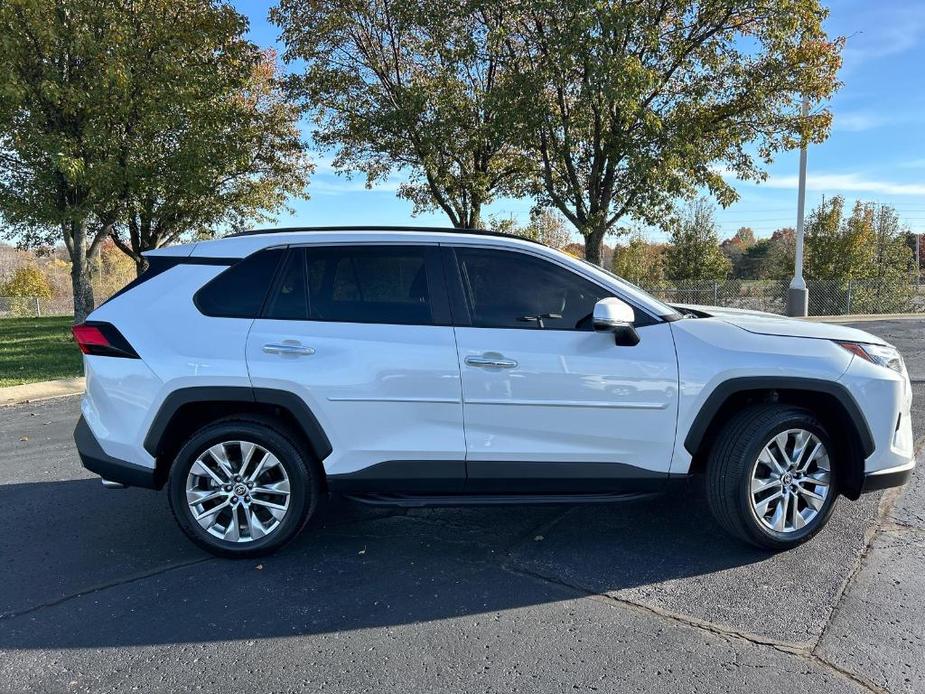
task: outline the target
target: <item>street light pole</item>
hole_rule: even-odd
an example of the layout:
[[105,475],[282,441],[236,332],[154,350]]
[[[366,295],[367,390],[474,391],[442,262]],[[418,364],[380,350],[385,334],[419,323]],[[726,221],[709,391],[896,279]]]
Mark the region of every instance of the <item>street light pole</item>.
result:
[[[808,315],[808,291],[803,275],[804,227],[804,216],[807,158],[807,144],[805,138],[801,144],[800,157],[797,221],[794,276],[789,286],[787,306],[787,316],[804,317]],[[801,112],[804,119],[809,113],[809,100],[804,96]]]
[[921,266],[920,243],[921,234],[917,233],[915,236],[915,257],[916,279],[916,286],[918,287],[921,282]]

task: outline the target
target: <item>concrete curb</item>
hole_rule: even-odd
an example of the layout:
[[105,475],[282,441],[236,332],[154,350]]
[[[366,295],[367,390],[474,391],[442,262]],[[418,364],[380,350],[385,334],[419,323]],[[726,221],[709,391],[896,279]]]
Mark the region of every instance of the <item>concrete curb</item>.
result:
[[80,377],[69,378],[0,388],[0,407],[7,406],[79,394],[83,393],[85,386],[85,377]]

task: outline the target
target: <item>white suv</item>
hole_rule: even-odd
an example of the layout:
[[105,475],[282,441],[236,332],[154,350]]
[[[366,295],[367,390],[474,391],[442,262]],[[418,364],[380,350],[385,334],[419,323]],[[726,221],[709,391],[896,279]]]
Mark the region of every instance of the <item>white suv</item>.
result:
[[855,500],[862,491],[903,484],[914,466],[910,382],[898,351],[871,334],[847,328],[734,310],[668,306],[608,272],[537,243],[483,232],[382,227],[293,229],[259,232],[149,252],[149,270],[73,329],[84,358],[87,388],[75,437],[83,464],[111,486],[165,487],[179,525],[193,541],[217,555],[252,556],[278,548],[301,529],[326,494],[339,493],[372,503],[392,505],[587,502],[611,501],[663,490],[673,479],[704,474],[710,506],[722,526],[743,540],[771,549],[786,549],[810,538],[826,523],[838,494]]

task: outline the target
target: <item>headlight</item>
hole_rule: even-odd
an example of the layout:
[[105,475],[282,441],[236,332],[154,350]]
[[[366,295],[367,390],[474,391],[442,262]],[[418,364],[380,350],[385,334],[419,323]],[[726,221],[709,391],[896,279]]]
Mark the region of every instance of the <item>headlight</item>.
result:
[[837,342],[840,346],[859,357],[871,362],[893,370],[905,376],[906,374],[906,368],[903,360],[899,352],[894,347],[890,346],[863,343],[841,342]]

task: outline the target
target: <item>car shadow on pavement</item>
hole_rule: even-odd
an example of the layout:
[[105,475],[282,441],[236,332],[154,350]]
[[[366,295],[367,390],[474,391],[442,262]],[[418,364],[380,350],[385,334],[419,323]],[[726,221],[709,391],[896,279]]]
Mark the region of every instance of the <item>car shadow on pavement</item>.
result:
[[[667,609],[713,610],[718,602],[735,611],[763,613],[778,609],[777,589],[791,580],[829,582],[830,576],[801,573],[794,565],[807,562],[804,547],[781,560],[724,536],[709,515],[705,501],[695,487],[661,497],[624,503],[575,507],[537,506],[395,510],[376,508],[342,500],[330,502],[324,521],[311,524],[291,545],[275,555],[257,560],[219,560],[193,547],[175,526],[164,495],[133,489],[106,492],[95,479],[0,485],[0,521],[8,530],[0,540],[0,553],[4,558],[4,584],[0,600],[0,649],[83,648],[266,638],[407,625],[464,616],[479,620],[496,612],[575,597],[586,591],[645,601],[647,595],[662,595]],[[745,584],[743,604],[723,592]],[[835,571],[824,564],[813,571]]]

